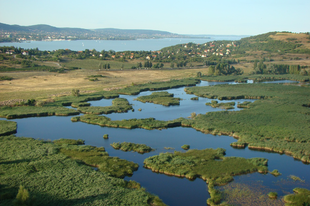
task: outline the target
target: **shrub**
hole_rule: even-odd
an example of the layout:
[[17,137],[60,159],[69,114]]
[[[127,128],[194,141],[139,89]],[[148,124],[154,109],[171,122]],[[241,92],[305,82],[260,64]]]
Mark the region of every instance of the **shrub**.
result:
[[108,134],[104,134],[103,137],[104,139],[108,139],[109,137],[109,135]]
[[72,89],[72,93],[71,91],[72,96],[79,97],[80,95],[80,91],[77,89]]

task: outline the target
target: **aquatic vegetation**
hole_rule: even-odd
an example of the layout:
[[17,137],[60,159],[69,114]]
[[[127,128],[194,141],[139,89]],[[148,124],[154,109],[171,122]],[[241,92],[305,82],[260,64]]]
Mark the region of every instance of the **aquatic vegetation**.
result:
[[184,144],[186,145],[181,146],[182,149],[187,150],[190,148],[190,145]]
[[284,200],[286,206],[301,205],[310,205],[310,190],[302,188],[295,188],[293,189],[294,193],[295,194],[291,194],[284,196],[283,200]]
[[12,134],[16,133],[17,129],[17,125],[16,122],[3,120],[0,120],[0,126],[1,124],[0,131],[0,136]]
[[154,92],[150,95],[145,96],[141,96],[135,99],[136,100],[140,101],[144,103],[148,102],[156,104],[158,104],[166,106],[175,105],[179,105],[180,103],[180,98],[175,98],[173,97],[174,95],[165,91],[163,92]]
[[89,93],[85,94],[81,94],[78,96],[72,96],[74,95],[69,96],[65,96],[55,97],[52,102],[47,102],[47,105],[50,106],[69,106],[76,107],[80,104],[82,106],[86,106],[90,103],[86,103],[87,101],[91,101],[105,99],[110,99],[119,97],[119,95],[113,92],[107,91],[101,91],[99,92]]
[[249,101],[245,101],[241,103],[238,103],[237,106],[239,108],[249,108],[251,103],[253,103]]
[[113,148],[119,150],[119,149],[125,151],[134,151],[142,154],[153,151],[154,149],[144,144],[141,144],[126,142],[121,143],[117,142],[112,142],[114,143],[110,144]]
[[273,175],[276,176],[280,176],[282,174],[276,169],[275,169],[269,173]]
[[169,121],[165,121],[157,120],[153,118],[139,119],[118,120],[113,121],[109,118],[104,116],[91,115],[87,115],[72,117],[70,120],[74,122],[79,121],[91,124],[94,124],[107,127],[125,128],[128,129],[140,128],[152,130],[150,129],[162,129],[172,127],[177,127],[181,126],[181,118],[179,119]]
[[209,191],[211,198],[207,202],[212,205],[219,203],[221,199],[220,193],[214,189],[214,185],[224,185],[233,180],[233,176],[255,172],[265,173],[268,171],[267,166],[267,159],[261,158],[254,158],[248,159],[236,157],[225,157],[225,150],[219,147],[218,149],[190,150],[184,153],[175,151],[174,153],[161,153],[158,155],[152,156],[144,160],[144,167],[151,169],[152,171],[180,177],[185,177],[189,179],[201,178],[208,183]]
[[[222,85],[207,87],[193,87],[184,89],[189,93],[194,93],[199,96],[206,96],[214,98],[228,99],[253,98],[261,98],[250,104],[250,108],[245,110],[229,112],[228,111],[216,112],[210,112],[203,115],[199,115],[193,119],[183,119],[182,126],[192,127],[205,133],[230,135],[238,138],[238,142],[246,143],[250,149],[255,149],[288,154],[306,163],[310,163],[310,139],[308,135],[310,131],[308,124],[310,120],[309,108],[301,106],[309,101],[307,97],[309,93],[309,88],[290,85],[274,84],[241,84],[237,85]],[[231,145],[238,145],[236,142]]]
[[77,115],[80,113],[79,112],[73,109],[63,108],[65,107],[59,106],[46,106],[46,105],[41,107],[35,106],[19,106],[11,107],[3,106],[5,107],[0,107],[0,117],[3,117],[8,119],[23,118],[29,117],[50,116],[55,116],[53,115],[60,116],[66,116]]
[[74,159],[83,161],[85,164],[99,168],[100,171],[109,174],[110,176],[117,177],[123,177],[127,175],[132,175],[134,171],[138,169],[138,164],[121,159],[117,157],[109,157],[107,152],[105,152],[105,149],[100,147],[84,146],[69,145],[67,146],[63,146],[60,150],[61,153],[65,154],[65,155]]
[[90,103],[84,102],[75,102],[70,105],[75,108],[82,107],[86,107],[90,106]]
[[188,79],[173,80],[162,82],[152,82],[144,84],[134,85],[121,89],[114,91],[120,94],[134,95],[138,94],[143,91],[148,91],[163,90],[167,89],[176,88],[184,86],[194,86],[201,81],[196,79],[190,78],[186,78]]
[[63,149],[71,153],[75,153],[80,155],[88,161],[95,159],[91,154],[96,154],[99,160],[108,159],[108,165],[112,168],[114,164],[119,165],[120,161],[112,157],[107,156],[105,152],[88,146],[67,145],[63,148],[51,142],[38,140],[30,138],[16,137],[12,135],[10,136],[1,136],[0,139],[0,173],[1,171],[0,180],[0,195],[1,205],[14,205],[21,184],[29,194],[30,200],[33,196],[35,200],[30,202],[36,205],[81,205],[85,204],[98,205],[164,205],[159,198],[147,192],[136,183],[132,181],[128,181],[110,176],[105,172],[96,171],[82,161],[73,158],[69,158],[60,151]]
[[199,97],[192,97],[191,100],[199,100]]
[[212,100],[211,99],[211,103],[206,103],[207,106],[212,106],[210,107],[216,108],[220,107],[222,109],[226,109],[226,110],[230,109],[234,109],[235,103],[236,102],[228,102],[218,103],[218,101]]
[[299,177],[294,175],[290,175],[289,177],[291,177],[289,178],[295,181],[306,182]]
[[220,190],[222,197],[222,201],[228,205],[265,205],[263,206],[268,205],[283,206],[283,201],[281,200],[282,198],[275,199],[271,199],[268,197],[268,193],[273,191],[269,188],[256,181],[251,181],[249,182],[247,181],[243,183],[232,182],[224,186],[220,187],[216,187],[216,189]]
[[104,134],[103,137],[104,139],[108,139],[109,137],[109,135],[108,134]]
[[119,113],[126,112],[132,109],[132,107],[129,103],[127,99],[121,98],[117,98],[113,100],[112,101],[112,106],[100,107],[101,106],[93,107],[81,107],[77,108],[77,110],[83,113],[88,114],[109,114],[114,112]]
[[85,143],[85,141],[81,139],[76,140],[74,139],[61,139],[63,138],[56,140],[52,141],[55,142],[53,143],[60,146],[63,145],[84,145]]
[[268,195],[269,198],[273,199],[277,199],[278,195],[277,192],[269,192]]

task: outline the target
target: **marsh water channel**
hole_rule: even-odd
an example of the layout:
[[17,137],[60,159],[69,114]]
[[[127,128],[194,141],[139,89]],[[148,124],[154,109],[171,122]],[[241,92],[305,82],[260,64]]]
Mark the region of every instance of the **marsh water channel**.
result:
[[[306,165],[290,156],[247,149],[234,149],[229,144],[237,140],[232,137],[226,136],[217,136],[202,133],[191,128],[179,127],[160,130],[131,129],[101,127],[97,125],[93,125],[80,122],[71,122],[71,117],[67,117],[51,116],[52,117],[44,117],[9,120],[17,122],[18,127],[16,136],[32,137],[47,140],[53,140],[62,138],[77,139],[84,139],[86,145],[99,146],[104,146],[110,156],[116,156],[139,164],[139,169],[133,173],[132,177],[125,177],[126,180],[134,180],[140,183],[148,191],[159,196],[167,205],[206,205],[206,201],[209,197],[207,185],[203,180],[198,178],[192,181],[185,178],[180,178],[152,172],[152,171],[143,167],[143,162],[146,158],[163,152],[184,151],[181,146],[185,144],[189,144],[191,149],[222,148],[226,149],[226,156],[234,156],[247,158],[258,157],[268,158],[268,170],[278,169],[282,176],[275,177],[270,174],[264,174],[255,173],[244,175],[234,177],[234,181],[228,184],[237,183],[246,185],[259,184],[262,191],[266,196],[271,191],[277,192],[279,197],[293,192],[293,188],[300,187],[310,189],[310,165]],[[180,88],[165,90],[177,97],[181,98],[180,105],[167,107],[151,103],[142,103],[134,99],[140,96],[151,94],[152,92],[142,92],[138,95],[131,96],[127,95],[120,95],[120,97],[126,98],[132,104],[135,111],[130,111],[127,113],[116,113],[105,115],[113,120],[154,117],[159,120],[170,120],[182,117],[188,118],[192,112],[201,113],[221,111],[223,109],[217,108],[213,108],[204,104],[212,99],[203,98],[199,97],[199,100],[189,100],[195,96],[184,93],[184,87]],[[156,150],[149,153],[141,154],[134,152],[126,152],[114,149],[109,145],[114,142],[126,142],[124,141],[149,145]],[[110,106],[112,100],[103,99],[99,101],[91,101],[91,106]],[[196,86],[208,86],[228,83],[208,82],[202,82]],[[289,178],[291,174],[299,177],[305,182],[295,181]],[[256,100],[231,100],[236,102],[251,101]],[[103,139],[103,134],[109,134],[109,139]],[[268,200],[270,205],[277,204],[272,200]],[[170,147],[175,149],[167,150],[163,147]],[[143,111],[137,111],[140,107]],[[240,110],[235,106],[235,110]]]

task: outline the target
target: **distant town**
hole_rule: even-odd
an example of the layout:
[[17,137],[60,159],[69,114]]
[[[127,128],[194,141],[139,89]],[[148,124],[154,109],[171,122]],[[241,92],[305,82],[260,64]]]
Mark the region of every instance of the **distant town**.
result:
[[[120,29],[107,28],[105,29],[96,29],[88,30],[90,29],[72,28],[59,28],[46,25],[23,26],[15,25],[9,25],[0,23],[0,42],[10,42],[33,41],[52,41],[75,40],[131,40],[140,39],[163,38],[194,38],[186,35],[181,35],[168,32],[164,31],[152,30]],[[208,38],[206,37],[198,37],[201,38]]]

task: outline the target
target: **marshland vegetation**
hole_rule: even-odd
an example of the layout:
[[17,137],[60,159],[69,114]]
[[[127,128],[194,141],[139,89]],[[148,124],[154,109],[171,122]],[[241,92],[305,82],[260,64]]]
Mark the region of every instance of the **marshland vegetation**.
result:
[[109,127],[124,128],[128,129],[141,128],[150,130],[155,129],[163,129],[171,127],[177,127],[181,126],[181,119],[182,118],[169,121],[165,121],[157,120],[153,118],[137,119],[112,120],[109,118],[105,116],[91,115],[86,114],[81,116],[71,117],[71,121],[75,122],[79,121],[84,122],[90,124],[95,124],[104,127]]
[[224,185],[233,180],[233,176],[255,172],[265,173],[268,172],[267,165],[267,159],[261,158],[254,158],[248,159],[236,157],[225,157],[225,150],[221,148],[216,149],[190,150],[184,153],[175,151],[174,153],[161,153],[157,155],[149,157],[144,160],[144,167],[151,169],[152,171],[180,177],[185,177],[189,179],[201,178],[208,183],[208,188],[211,198],[206,201],[210,205],[214,205],[220,203],[221,199],[221,193],[213,187],[217,185]]
[[[96,171],[84,163],[84,161],[94,165],[100,163],[98,168],[104,168],[105,161],[109,164],[122,166],[126,165],[117,158],[109,157],[104,150],[93,147],[64,144],[59,146],[51,142],[39,140],[35,140],[31,138],[18,137],[12,136],[1,136],[0,161],[0,169],[1,173],[0,180],[1,183],[0,192],[1,205],[14,205],[21,184],[33,201],[31,203],[37,205],[81,205],[85,204],[100,205],[120,205],[124,204],[137,205],[149,205],[150,203],[156,205],[164,205],[159,198],[152,195],[139,186],[139,184],[110,176],[107,172]],[[121,175],[117,170],[115,175]],[[74,155],[79,155],[75,160]],[[71,159],[68,156],[73,155]],[[95,153],[95,156],[90,155]],[[127,170],[131,169],[125,167]]]
[[150,95],[144,96],[139,96],[139,97],[135,99],[144,103],[148,102],[156,104],[165,105],[163,106],[179,105],[180,103],[180,98],[173,98],[174,94],[169,93],[164,91],[165,92],[154,92]]
[[154,150],[154,149],[144,144],[133,143],[129,142],[124,142],[120,143],[118,142],[114,142],[110,145],[115,149],[125,151],[134,151],[142,154],[150,152]]
[[237,85],[220,85],[209,87],[193,87],[185,89],[187,93],[193,93],[198,96],[221,99],[259,99],[249,105],[250,109],[230,112],[226,111],[218,112],[210,112],[204,115],[197,115],[194,119],[181,121],[183,126],[190,126],[201,131],[214,134],[226,134],[237,138],[240,146],[246,143],[249,148],[281,153],[285,153],[290,155],[305,162],[310,162],[310,141],[307,135],[310,131],[307,125],[310,120],[310,113],[308,108],[301,106],[309,101],[307,97],[309,93],[309,88],[291,85],[273,84],[241,84]]

